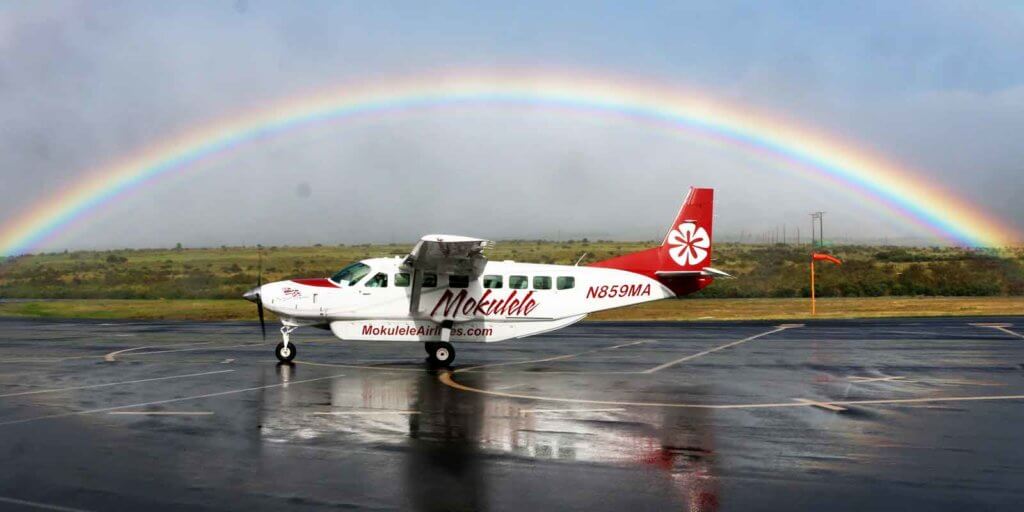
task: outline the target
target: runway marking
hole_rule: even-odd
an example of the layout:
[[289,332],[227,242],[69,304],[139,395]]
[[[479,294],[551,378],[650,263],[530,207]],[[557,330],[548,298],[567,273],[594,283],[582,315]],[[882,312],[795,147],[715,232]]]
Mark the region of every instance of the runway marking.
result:
[[169,376],[107,383],[59,388],[55,388],[20,392],[4,394],[0,394],[0,398],[48,393],[52,393],[77,390],[91,389],[114,386],[159,381],[202,376],[233,372],[236,370],[221,370],[214,371],[173,376]]
[[[697,404],[662,402],[646,402],[580,399],[529,395],[492,391],[468,386],[454,381],[450,370],[439,374],[439,381],[454,389],[462,391],[506,398],[564,403],[572,403],[617,406],[651,407],[702,409],[724,410],[729,409],[757,409],[778,408],[811,407],[816,404],[801,402],[756,403],[748,404]],[[852,400],[829,401],[828,404],[836,406],[879,405],[893,405],[917,403],[1011,400],[1024,400],[1024,395],[992,395],[990,396],[964,396],[894,399]]]
[[0,497],[0,502],[7,503],[40,509],[57,511],[62,512],[89,512],[84,509],[74,508],[50,504],[8,497]]
[[353,411],[338,411],[316,412],[309,413],[312,415],[323,416],[334,416],[357,415],[415,415],[420,414],[420,411],[405,410],[379,411],[351,410]]
[[722,345],[674,360],[652,368],[643,371],[640,373],[650,374],[702,356],[732,347],[772,334],[803,325],[801,324],[783,324],[772,330]]
[[[98,355],[87,355],[47,358],[32,358],[8,359],[0,360],[0,363],[54,363],[73,360],[89,359],[101,357],[107,362],[113,362],[117,360],[115,356],[128,352],[140,350],[147,348],[156,348],[171,347],[175,345],[135,347],[109,353],[102,356]],[[198,347],[202,346],[202,348],[189,348],[164,350],[134,354],[136,356],[152,355],[159,354],[200,350],[207,348],[218,349],[265,345],[265,343],[251,343],[228,345],[212,347],[205,347],[218,342],[214,341],[212,342],[206,342],[184,345],[190,347]]]
[[361,369],[387,371],[401,371],[424,372],[424,367],[398,367],[380,366],[360,365],[337,363],[321,363],[302,360],[294,360],[293,363],[306,365],[339,368]]
[[598,408],[594,409],[523,409],[519,410],[519,414],[532,414],[555,413],[574,413],[597,412],[617,412],[624,411],[627,409],[621,408]]
[[867,377],[853,376],[847,377],[847,380],[858,383],[881,382],[890,382],[894,381],[907,382],[917,382],[915,381],[906,381],[904,376],[884,376],[884,375],[880,377]]
[[823,402],[810,400],[808,399],[797,398],[793,400],[795,400],[802,403],[835,412],[840,412],[847,411],[847,409],[842,407],[837,406],[829,402]]
[[110,411],[108,415],[134,415],[157,416],[207,416],[215,414],[211,411]]
[[1019,333],[1011,330],[1008,328],[1013,326],[1013,324],[1007,323],[974,323],[976,324],[969,324],[976,327],[986,327],[995,329],[1009,335],[1020,338],[1024,338],[1024,334]]
[[[161,350],[136,354],[132,354],[135,356],[141,356],[201,350],[209,348],[235,348],[239,347],[263,345],[266,343],[250,343],[230,345],[214,347],[207,347],[218,342],[213,342],[207,342],[185,345],[191,348],[178,348],[166,350]],[[116,356],[135,351],[151,348],[157,348],[170,347],[167,345],[162,346],[147,346],[125,349],[109,353],[103,356],[105,361],[110,362],[117,361]]]
[[331,376],[272,384],[268,385],[211,393],[200,395],[168,399],[148,402],[78,411],[0,422],[0,426],[7,426],[45,420],[123,410],[174,403],[209,398],[273,388],[295,385],[318,381],[334,379],[344,376],[344,373]]
[[108,353],[109,354],[104,355],[104,361],[108,362],[112,362],[116,361],[116,356],[125,353],[144,349],[153,348],[149,346],[140,346],[142,347],[137,347],[125,349]]
[[536,363],[564,360],[591,353],[622,348],[650,342],[653,340],[640,340],[633,342],[583,351],[577,353],[560,355],[544,358],[529,360],[525,360],[497,363],[488,364],[456,369],[455,372],[466,372],[478,370],[484,368],[488,368]]
[[[972,385],[979,386],[1002,387],[1007,385],[1007,384],[999,382],[964,379],[928,379],[926,383],[933,383],[941,385],[960,385],[967,386]],[[919,382],[917,381],[905,381],[908,382]]]

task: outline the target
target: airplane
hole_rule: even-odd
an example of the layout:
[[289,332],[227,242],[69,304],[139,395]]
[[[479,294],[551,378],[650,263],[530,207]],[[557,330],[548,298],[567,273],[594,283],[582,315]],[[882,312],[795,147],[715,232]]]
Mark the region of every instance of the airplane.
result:
[[274,350],[280,363],[290,363],[298,353],[288,337],[298,327],[314,327],[329,330],[340,340],[409,341],[423,343],[432,366],[448,367],[456,357],[453,342],[493,342],[530,336],[557,330],[581,321],[588,313],[691,294],[711,284],[716,277],[732,277],[710,266],[712,256],[713,188],[691,188],[660,246],[581,266],[489,261],[483,252],[494,244],[486,239],[440,234],[424,235],[407,256],[367,259],[352,263],[330,277],[288,280],[262,284],[242,295],[256,304],[265,336],[264,308],[280,317],[282,340]]

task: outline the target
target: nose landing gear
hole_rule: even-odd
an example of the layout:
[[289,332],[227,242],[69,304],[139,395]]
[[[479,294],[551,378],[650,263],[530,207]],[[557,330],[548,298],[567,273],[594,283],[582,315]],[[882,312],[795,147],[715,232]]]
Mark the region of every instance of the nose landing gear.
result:
[[443,367],[449,366],[455,358],[455,349],[449,342],[426,342],[425,349],[428,355],[428,359],[431,365]]
[[289,342],[289,334],[296,329],[296,327],[288,326],[282,326],[281,330],[283,341],[277,345],[275,352],[276,356],[281,363],[290,363],[294,358],[297,352],[295,346]]

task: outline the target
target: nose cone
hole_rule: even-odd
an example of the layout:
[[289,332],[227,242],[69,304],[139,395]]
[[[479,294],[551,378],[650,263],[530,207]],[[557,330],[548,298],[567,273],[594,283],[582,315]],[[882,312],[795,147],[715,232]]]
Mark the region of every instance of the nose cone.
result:
[[243,298],[247,300],[255,303],[257,300],[257,298],[260,294],[260,287],[256,287],[243,294]]

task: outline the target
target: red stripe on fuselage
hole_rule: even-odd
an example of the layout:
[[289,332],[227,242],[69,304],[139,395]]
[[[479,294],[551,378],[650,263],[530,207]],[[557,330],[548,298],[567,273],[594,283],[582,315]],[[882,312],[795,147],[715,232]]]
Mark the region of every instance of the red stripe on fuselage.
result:
[[338,286],[334,283],[328,279],[324,278],[311,278],[307,279],[293,279],[292,281],[303,285],[317,287],[337,288]]

